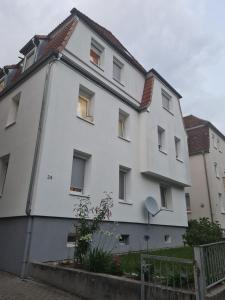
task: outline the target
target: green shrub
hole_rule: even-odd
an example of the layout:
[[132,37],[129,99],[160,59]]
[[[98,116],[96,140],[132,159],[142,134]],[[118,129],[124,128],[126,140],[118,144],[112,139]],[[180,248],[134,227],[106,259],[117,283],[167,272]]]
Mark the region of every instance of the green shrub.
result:
[[94,248],[89,251],[84,260],[84,267],[89,271],[99,273],[106,273],[116,275],[121,275],[121,267],[119,257],[114,257],[111,253],[98,248]]
[[212,222],[207,218],[200,218],[198,222],[198,220],[193,220],[189,221],[188,227],[186,232],[183,236],[185,243],[186,243],[190,246],[206,244],[221,241],[222,239],[222,230],[218,222]]

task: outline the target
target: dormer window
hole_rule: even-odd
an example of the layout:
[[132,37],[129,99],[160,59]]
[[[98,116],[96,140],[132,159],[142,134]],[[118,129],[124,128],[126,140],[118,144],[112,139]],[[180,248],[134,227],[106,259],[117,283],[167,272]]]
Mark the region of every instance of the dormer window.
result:
[[24,67],[23,71],[24,71],[30,67],[35,61],[36,52],[36,48],[33,49],[26,55],[25,60]]

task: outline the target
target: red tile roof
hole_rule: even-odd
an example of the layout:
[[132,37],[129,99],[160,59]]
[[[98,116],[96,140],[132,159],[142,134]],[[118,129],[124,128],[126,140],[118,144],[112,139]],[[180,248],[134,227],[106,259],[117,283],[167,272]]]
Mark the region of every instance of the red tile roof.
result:
[[140,107],[140,108],[144,108],[143,109],[148,107],[151,103],[152,99],[153,88],[154,82],[154,77],[152,76],[148,78],[145,81],[143,93],[141,102]]

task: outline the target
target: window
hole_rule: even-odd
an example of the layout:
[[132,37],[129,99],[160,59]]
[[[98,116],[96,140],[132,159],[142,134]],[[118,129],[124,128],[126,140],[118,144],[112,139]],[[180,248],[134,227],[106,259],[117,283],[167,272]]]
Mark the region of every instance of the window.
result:
[[224,201],[222,195],[222,193],[218,193],[218,198],[220,207],[221,213],[225,213],[225,208]]
[[0,81],[0,93],[5,87],[5,80],[3,79],[1,80]]
[[158,149],[163,152],[165,152],[165,130],[159,126],[158,127]]
[[121,236],[120,234],[119,243],[125,245],[129,245],[129,235],[127,234],[122,234]]
[[119,137],[121,137],[127,139],[128,137],[127,132],[128,134],[128,117],[129,115],[123,111],[121,110],[119,110],[119,114],[118,127],[118,133]]
[[76,234],[74,233],[69,233],[67,237],[67,246],[68,248],[75,247],[76,238]]
[[172,103],[171,96],[166,93],[166,92],[162,90],[162,104],[163,108],[164,108],[169,111],[171,112],[172,108]]
[[161,206],[162,208],[171,209],[172,207],[171,190],[169,187],[163,184],[161,185],[160,186],[160,192],[161,202]]
[[6,126],[7,127],[15,123],[17,118],[17,116],[19,105],[21,93],[19,93],[11,99],[10,107],[8,116]]
[[9,155],[7,155],[0,158],[0,196],[3,195],[4,188],[7,172],[9,161]]
[[213,146],[216,150],[217,148],[216,138],[214,134],[212,134],[212,140]]
[[80,157],[75,155],[74,153],[72,169],[71,183],[70,190],[76,192],[83,193],[84,187],[84,181],[85,171],[86,159]]
[[181,158],[181,140],[179,138],[175,137],[174,136],[175,142],[175,148],[176,158],[179,159]]
[[91,43],[90,56],[90,61],[95,64],[95,65],[100,66],[102,65],[103,55],[104,48],[97,42],[96,41],[92,39]]
[[29,52],[31,53],[28,53],[25,59],[25,63],[23,71],[24,71],[30,67],[35,61],[35,57],[36,49],[35,47],[34,49]]
[[172,239],[170,235],[165,235],[164,238],[165,243],[171,243],[172,241]]
[[217,147],[220,153],[222,153],[222,149],[221,145],[220,140],[221,139],[217,138]]
[[218,166],[217,162],[214,163],[215,173],[217,178],[220,178],[219,173]]
[[81,86],[80,87],[79,92],[78,111],[78,116],[88,121],[93,122],[93,107],[94,99],[93,101],[94,96],[94,93],[87,89]]
[[128,176],[130,169],[129,169],[125,167],[120,166],[119,169],[119,199],[125,201],[127,201],[128,189]]
[[189,193],[185,193],[186,207],[187,212],[191,212],[190,196],[190,194]]
[[119,82],[121,82],[122,71],[123,65],[120,61],[115,58],[113,60],[113,79],[114,79]]

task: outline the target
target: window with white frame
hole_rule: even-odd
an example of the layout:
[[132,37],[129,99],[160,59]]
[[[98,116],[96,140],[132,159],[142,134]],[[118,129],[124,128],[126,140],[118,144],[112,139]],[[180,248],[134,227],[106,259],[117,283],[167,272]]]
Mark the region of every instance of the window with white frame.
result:
[[217,162],[214,162],[214,164],[215,174],[217,178],[220,178],[218,166]]
[[114,57],[113,60],[113,79],[119,82],[121,82],[122,78],[122,73],[123,65],[119,60]]
[[171,236],[167,234],[167,235],[164,236],[164,239],[165,243],[169,244],[170,242],[171,244],[172,240]]
[[16,122],[17,118],[17,117],[19,106],[20,101],[21,93],[19,93],[15,95],[10,101],[10,106],[8,115],[7,120],[6,127],[7,127],[14,124]]
[[85,175],[86,169],[87,160],[88,160],[90,156],[83,154],[79,153],[81,152],[74,151],[74,153],[72,165],[72,170],[71,179],[70,190],[73,192],[79,193],[83,194],[84,192]]
[[4,79],[0,79],[0,93],[5,87],[5,79],[3,78]]
[[0,196],[4,195],[3,194],[6,178],[8,168],[9,160],[9,155],[6,155],[0,158]]
[[163,208],[170,209],[172,208],[171,193],[171,188],[163,184],[160,184],[160,191],[161,203],[161,207]]
[[32,50],[26,55],[25,60],[23,72],[24,71],[27,69],[35,62],[36,48],[35,48]]
[[88,121],[93,122],[94,120],[93,116],[94,98],[94,93],[82,86],[80,86],[79,91],[78,110],[77,112],[79,117],[80,117]]
[[163,108],[164,108],[169,111],[171,112],[172,110],[172,98],[168,93],[163,90],[162,91],[162,104]]
[[187,212],[191,212],[191,207],[190,198],[190,194],[189,193],[185,193],[186,207]]
[[158,126],[158,149],[163,152],[165,152],[166,141],[165,140],[165,131],[162,127]]
[[217,143],[216,138],[214,134],[212,134],[212,140],[213,146],[216,150],[217,148]]
[[218,136],[217,141],[217,147],[220,153],[222,153],[222,149],[221,142]]
[[181,159],[181,140],[177,137],[175,135],[174,139],[175,143],[175,149],[176,157],[177,159]]
[[218,199],[220,207],[221,213],[225,213],[225,205],[222,193],[218,193]]
[[121,166],[119,168],[119,199],[123,201],[127,201],[128,184],[128,175],[129,169]]
[[91,42],[90,55],[90,61],[96,65],[100,67],[101,65],[102,67],[103,61],[103,54],[104,48],[97,42],[96,42],[93,38]]
[[121,110],[119,110],[118,128],[118,136],[122,138],[127,139],[128,137],[128,119],[129,115],[125,112]]

